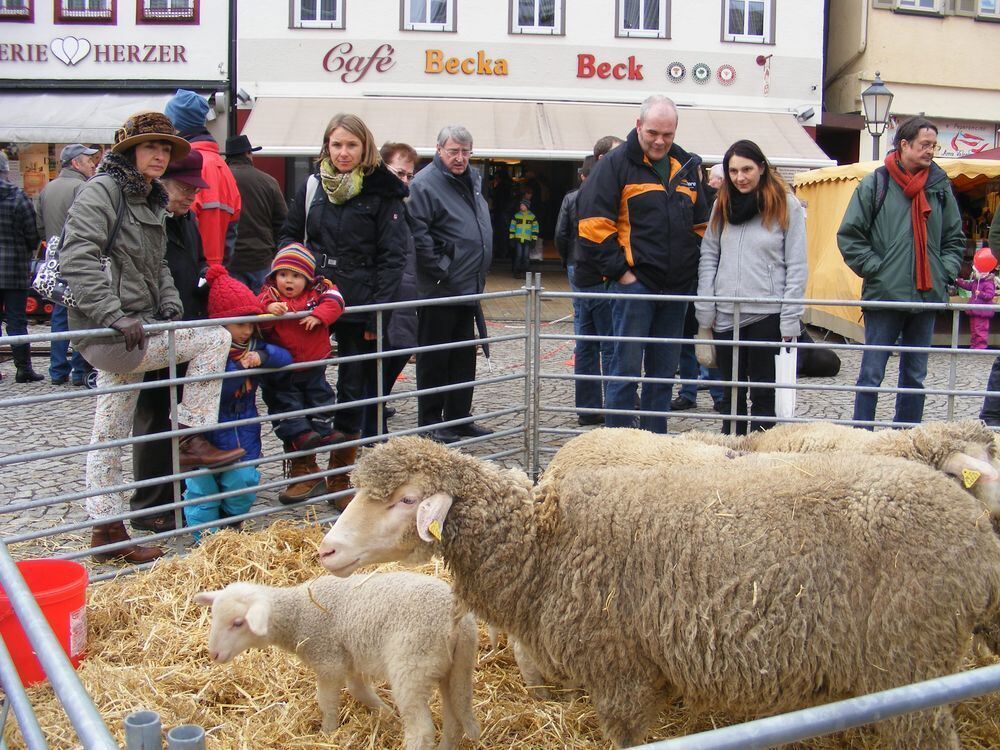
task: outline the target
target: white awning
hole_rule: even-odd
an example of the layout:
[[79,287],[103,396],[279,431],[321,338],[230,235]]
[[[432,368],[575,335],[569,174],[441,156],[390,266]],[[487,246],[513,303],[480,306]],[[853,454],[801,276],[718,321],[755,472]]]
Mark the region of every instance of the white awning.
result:
[[162,111],[172,93],[66,93],[60,92],[38,93],[6,92],[0,95],[0,142],[33,143],[111,143],[116,129],[132,114],[143,110]]
[[[388,140],[409,143],[422,155],[433,154],[438,131],[446,124],[463,124],[473,135],[476,156],[491,158],[547,159],[581,159],[591,152],[595,141],[606,134],[623,136],[635,126],[638,106],[613,104],[373,97],[356,98],[323,98],[259,97],[243,130],[254,146],[262,146],[261,155],[288,156],[312,156],[319,153],[323,132],[333,114],[348,111],[361,117],[372,130],[379,144]],[[718,162],[731,143],[745,137],[757,142],[775,167],[815,168],[834,165],[791,114],[746,111],[681,108],[677,142],[686,150],[699,154],[706,162]]]

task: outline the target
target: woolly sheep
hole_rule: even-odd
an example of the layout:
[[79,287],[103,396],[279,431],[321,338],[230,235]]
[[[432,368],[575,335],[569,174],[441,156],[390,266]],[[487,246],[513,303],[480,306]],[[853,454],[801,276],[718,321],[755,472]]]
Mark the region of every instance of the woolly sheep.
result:
[[[604,733],[621,748],[637,744],[665,702],[681,696],[690,707],[725,711],[736,717],[779,712],[910,683],[959,670],[975,623],[997,622],[1000,611],[1000,542],[987,525],[977,525],[979,504],[937,471],[895,458],[873,458],[861,463],[837,455],[812,457],[808,476],[789,466],[720,464],[714,472],[685,467],[584,470],[531,491],[495,465],[418,437],[401,437],[366,452],[354,472],[358,494],[319,546],[322,565],[342,577],[361,566],[391,560],[421,560],[439,552],[453,573],[455,592],[466,605],[526,645],[543,673],[588,690]],[[951,712],[943,708],[888,720],[879,726],[885,748],[958,748]]]
[[323,732],[338,727],[341,691],[345,684],[353,697],[373,710],[392,711],[373,691],[371,679],[386,679],[402,718],[406,750],[432,749],[435,729],[428,703],[435,684],[440,687],[443,721],[440,750],[456,749],[464,733],[477,742],[480,732],[472,710],[472,678],[477,646],[477,628],[471,613],[455,619],[455,601],[448,584],[429,576],[402,572],[357,576],[343,581],[328,575],[296,587],[282,588],[235,582],[221,590],[196,594],[194,602],[213,607],[208,643],[210,657],[222,664],[250,648],[273,645],[295,654],[317,674]]

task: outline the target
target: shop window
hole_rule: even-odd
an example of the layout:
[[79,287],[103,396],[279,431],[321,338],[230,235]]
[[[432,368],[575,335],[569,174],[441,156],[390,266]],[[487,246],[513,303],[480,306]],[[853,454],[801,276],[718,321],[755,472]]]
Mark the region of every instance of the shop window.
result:
[[292,26],[294,28],[311,28],[344,29],[344,0],[294,0]]
[[401,28],[405,30],[426,31],[441,31],[450,32],[455,31],[455,0],[402,0],[402,21]]
[[33,0],[0,0],[0,21],[22,21],[33,22]]
[[774,43],[774,0],[723,0],[723,41],[770,44]]
[[997,0],[978,0],[978,4],[977,15],[989,19],[1000,20],[1000,2]]
[[136,23],[196,24],[199,22],[200,10],[200,0],[137,0],[136,9]]
[[565,0],[510,0],[510,34],[531,34],[564,35],[564,26]]
[[117,22],[117,0],[55,0],[54,7],[54,23],[113,24]]
[[670,0],[618,0],[616,7],[617,22],[616,37],[626,37],[669,38]]

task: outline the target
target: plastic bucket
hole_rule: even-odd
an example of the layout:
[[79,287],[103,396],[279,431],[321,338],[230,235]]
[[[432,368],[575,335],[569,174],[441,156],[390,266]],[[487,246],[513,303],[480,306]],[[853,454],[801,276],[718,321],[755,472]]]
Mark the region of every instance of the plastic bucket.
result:
[[[87,640],[86,603],[87,571],[81,564],[72,561],[49,559],[18,561],[17,566],[53,631],[75,668],[84,656]],[[4,591],[0,588],[0,634],[11,656],[22,682],[25,687],[47,679]]]

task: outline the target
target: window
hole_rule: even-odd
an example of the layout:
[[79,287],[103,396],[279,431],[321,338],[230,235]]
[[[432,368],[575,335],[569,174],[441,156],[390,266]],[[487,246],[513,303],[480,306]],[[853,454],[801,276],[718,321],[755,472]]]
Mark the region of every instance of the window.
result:
[[112,24],[116,23],[117,17],[116,10],[117,0],[55,0],[54,13],[55,23]]
[[724,17],[723,21],[724,27],[723,41],[761,43],[769,44],[774,42],[774,0],[723,0]]
[[22,21],[33,22],[33,0],[0,0],[0,21]]
[[989,18],[1000,19],[1000,2],[997,0],[978,0],[978,15]]
[[136,9],[136,23],[197,24],[199,20],[200,0],[137,0]]
[[905,9],[935,12],[939,10],[939,0],[898,0],[898,7]]
[[669,0],[618,0],[616,9],[617,17],[616,37],[636,37],[669,38]]
[[293,28],[316,28],[339,29],[345,28],[344,19],[344,0],[294,0],[293,5],[294,9]]
[[536,34],[559,35],[564,34],[563,20],[565,0],[510,0],[511,23],[510,32],[514,34]]
[[454,0],[402,0],[402,30],[430,31],[455,31],[455,17]]

